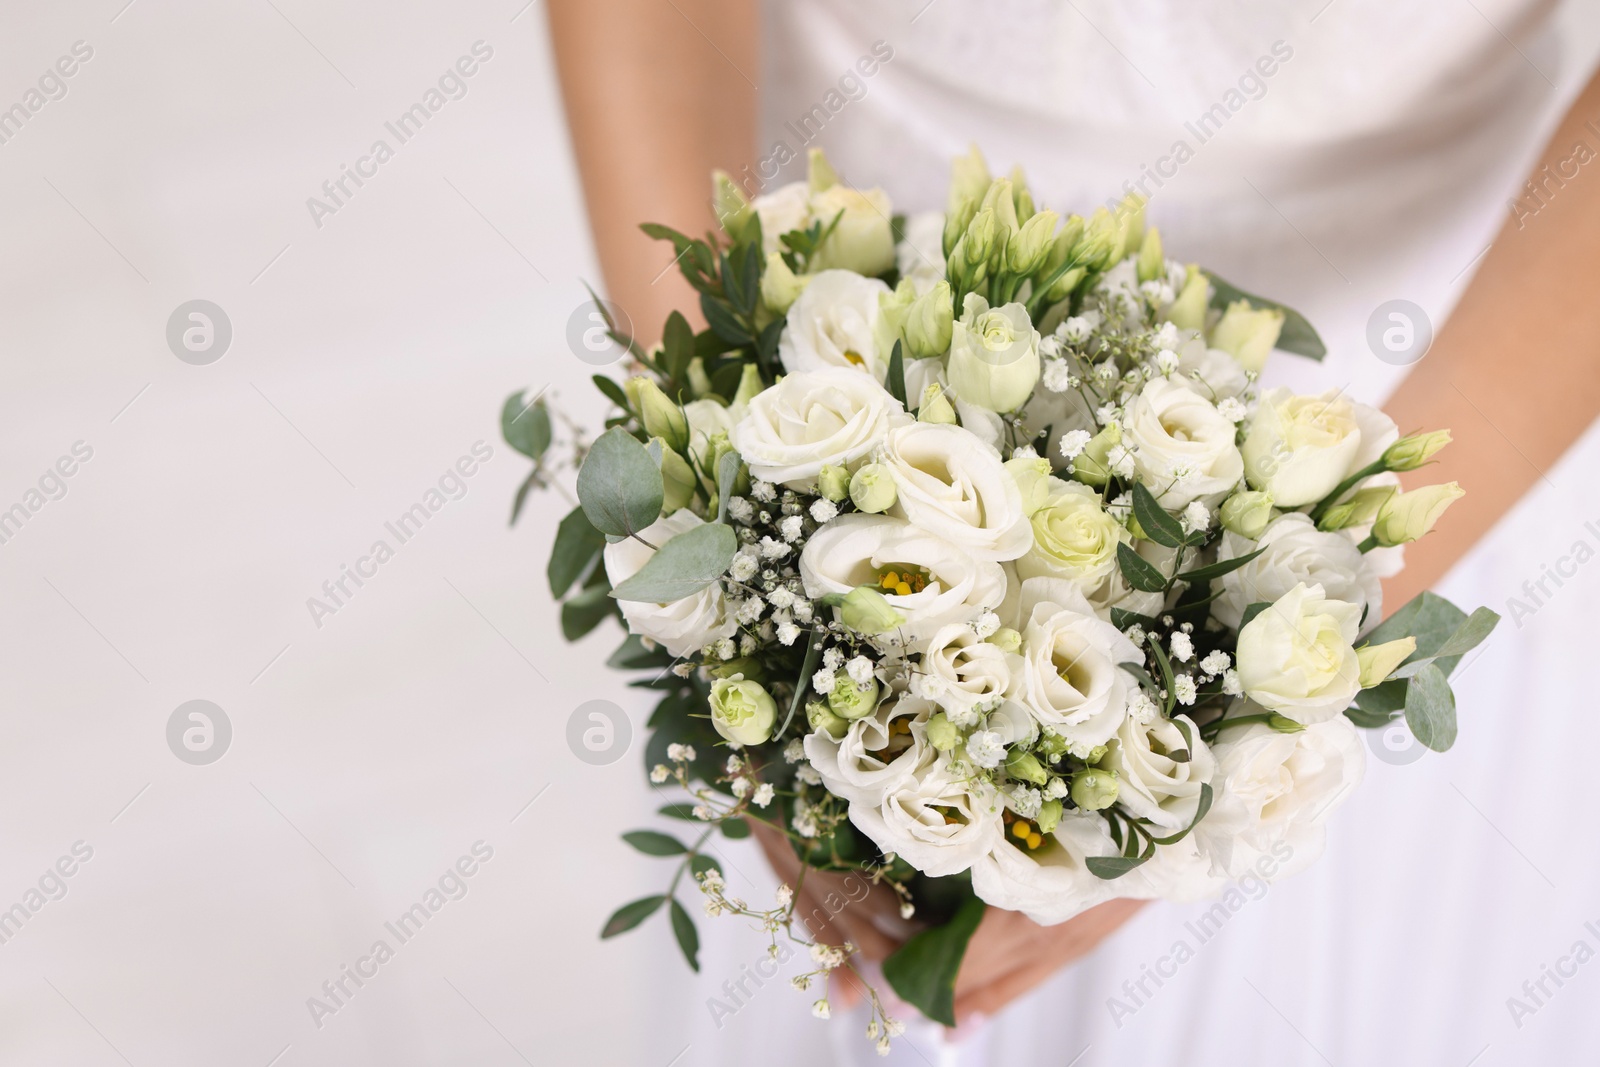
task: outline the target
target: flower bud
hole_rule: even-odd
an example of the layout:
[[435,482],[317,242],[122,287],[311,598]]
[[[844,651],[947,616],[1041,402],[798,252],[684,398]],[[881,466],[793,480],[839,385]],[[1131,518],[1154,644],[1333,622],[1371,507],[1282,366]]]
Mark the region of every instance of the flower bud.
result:
[[707,664],[707,671],[715,678],[722,678],[738,680],[740,677],[757,682],[763,682],[766,676],[765,670],[755,658],[742,656],[713,665]]
[[1070,795],[1076,806],[1086,811],[1099,811],[1115,803],[1119,794],[1119,785],[1114,772],[1097,769],[1087,769],[1073,776]]
[[1390,497],[1380,508],[1373,527],[1372,536],[1378,545],[1389,547],[1414,541],[1430,532],[1448,507],[1465,494],[1456,481],[1400,493]]
[[826,703],[818,702],[807,702],[806,707],[807,720],[814,730],[825,732],[835,740],[842,738],[850,724],[844,719],[833,713]]
[[1277,713],[1271,713],[1266,724],[1275,731],[1285,733],[1297,733],[1305,730],[1307,725]]
[[1382,458],[1388,470],[1397,472],[1418,469],[1453,440],[1450,431],[1446,429],[1432,432],[1409,435],[1398,440],[1385,451]]
[[662,515],[668,515],[688,505],[693,497],[698,484],[698,480],[692,467],[678,452],[674,451],[660,438],[652,439],[660,444],[659,465],[663,481],[663,496]]
[[1237,300],[1230,304],[1212,331],[1210,346],[1231,353],[1246,371],[1260,372],[1269,354],[1277,343],[1285,318],[1283,310],[1275,308],[1253,310],[1247,301]]
[[903,332],[909,354],[914,358],[930,358],[944,355],[950,348],[954,321],[953,296],[948,281],[941,280],[926,293],[914,299],[906,315]]
[[965,258],[967,262],[976,265],[980,264],[987,265],[997,249],[1002,252],[1004,247],[1004,235],[992,211],[985,209],[978,212],[969,225],[965,234]]
[[966,155],[953,159],[951,167],[951,181],[948,196],[948,213],[955,214],[964,203],[976,203],[981,200],[992,183],[992,178],[985,160],[975,142]]
[[1022,169],[1020,165],[1015,165],[1008,177],[1012,187],[1012,193],[1015,212],[1019,223],[1026,223],[1036,212],[1036,207]]
[[1110,477],[1109,454],[1112,448],[1121,443],[1121,428],[1114,423],[1105,427],[1091,439],[1082,452],[1071,461],[1073,478],[1091,486],[1104,486]]
[[738,387],[730,407],[742,407],[746,405],[762,392],[765,388],[759,369],[753,361],[745,363],[742,369]]
[[1210,299],[1210,284],[1208,279],[1196,265],[1191,264],[1186,267],[1186,280],[1176,300],[1164,311],[1164,317],[1180,329],[1191,330],[1203,330]]
[[1145,230],[1145,206],[1148,198],[1136,193],[1128,193],[1120,203],[1115,213],[1120,238],[1120,242],[1113,263],[1138,253],[1142,247]]
[[776,707],[773,699],[762,686],[753,681],[740,678],[724,678],[713,682],[709,700],[713,728],[726,740],[747,746],[761,744],[769,739],[776,717]]
[[854,721],[872,713],[877,707],[880,689],[879,684],[875,678],[869,678],[865,684],[858,686],[845,671],[841,670],[836,674],[834,688],[827,696],[828,707],[836,715],[846,720]]
[[926,723],[926,736],[929,743],[938,751],[949,751],[962,741],[961,731],[947,717],[942,711],[931,716]]
[[1006,761],[1006,771],[1012,777],[1041,786],[1047,783],[1049,777],[1042,764],[1030,753],[1017,749],[1011,752]]
[[929,384],[924,391],[917,413],[918,422],[949,425],[957,424],[957,416],[951,403],[944,395],[940,385],[936,382]]
[[719,169],[713,171],[713,204],[715,213],[724,231],[737,243],[747,238],[751,220],[756,217],[748,199],[743,192],[727,173]]
[[827,190],[838,184],[839,178],[821,148],[811,148],[808,153],[808,180],[809,190],[813,195]]
[[1092,271],[1103,271],[1118,260],[1121,247],[1121,233],[1119,224],[1103,206],[1092,213],[1073,253],[1074,261]]
[[1372,522],[1385,501],[1399,490],[1395,485],[1371,486],[1358,490],[1344,501],[1329,508],[1317,523],[1319,530],[1333,531]]
[[663,439],[669,451],[680,452],[687,447],[689,436],[688,422],[683,410],[664,393],[653,379],[642,375],[629,379],[625,384],[625,391],[634,410],[638,415],[648,435]]
[[1006,252],[1006,269],[1019,276],[1031,276],[1043,266],[1052,249],[1055,228],[1060,218],[1054,211],[1045,210],[1032,215],[1021,227],[1019,231],[1009,243]]
[[692,393],[698,398],[704,398],[713,391],[712,384],[704,368],[704,361],[700,356],[692,357],[687,367],[687,375]]
[[1417,643],[1415,636],[1408,636],[1404,638],[1376,645],[1364,645],[1356,649],[1360,671],[1359,677],[1361,689],[1373,688],[1387,679],[1391,673],[1416,651]]
[[1139,252],[1136,268],[1136,276],[1141,283],[1153,280],[1164,279],[1166,275],[1166,267],[1162,244],[1158,229],[1152,226],[1145,232]]
[[837,503],[841,502],[849,495],[850,473],[845,468],[835,465],[829,464],[823,466],[818,477],[818,491],[820,495],[832,502]]
[[1043,803],[1035,820],[1042,834],[1053,833],[1059,824],[1063,814],[1063,803],[1058,799],[1052,799]]
[[890,604],[881,592],[871,586],[864,585],[857,587],[842,597],[839,603],[839,621],[848,629],[867,636],[873,636],[893,629],[905,622],[905,616]]
[[896,503],[897,492],[891,472],[887,466],[877,463],[868,463],[857,470],[851,478],[849,485],[849,496],[858,510],[865,513],[874,514],[886,511]]
[[989,642],[1007,653],[1015,653],[1020,649],[1022,640],[1020,632],[1010,627],[1002,627],[989,637]]
[[768,253],[765,269],[760,282],[760,293],[763,304],[775,315],[783,316],[804,290],[809,280],[809,276],[798,276],[790,268],[779,252]]
[[1245,491],[1234,494],[1223,503],[1220,510],[1220,521],[1224,528],[1252,540],[1259,538],[1272,518],[1273,500],[1271,493],[1263,491]]
[[1052,469],[1048,460],[1036,456],[1015,458],[1005,462],[1004,467],[1020,491],[1024,515],[1031,517],[1046,505],[1050,494]]

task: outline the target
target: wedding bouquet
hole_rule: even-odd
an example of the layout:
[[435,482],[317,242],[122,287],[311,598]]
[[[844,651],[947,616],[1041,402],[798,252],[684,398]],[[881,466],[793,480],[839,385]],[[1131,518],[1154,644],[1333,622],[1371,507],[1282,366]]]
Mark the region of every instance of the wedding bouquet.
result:
[[[623,335],[635,376],[594,381],[617,408],[597,440],[572,442],[579,505],[561,521],[547,571],[569,640],[616,615],[629,635],[610,663],[654,674],[633,684],[659,692],[646,757],[651,782],[676,794],[660,814],[696,824],[691,841],[650,829],[624,835],[638,850],[678,861],[671,889],[620,908],[602,936],[628,930],[663,907],[692,966],[699,941],[677,887],[697,882],[707,911],[756,917],[782,960],[804,939],[793,886],[768,909],[734,898],[706,846],[709,834],[781,833],[806,869],[850,872],[896,897],[916,932],[882,967],[896,993],[931,1017],[951,1024],[954,971],[986,905],[1054,925],[1112,897],[1201,899],[1250,874],[1268,881],[1304,868],[1320,854],[1328,814],[1362,778],[1366,754],[1358,731],[1403,719],[1423,746],[1447,750],[1457,733],[1448,674],[1499,618],[1482,607],[1470,616],[1428,593],[1383,619],[1380,580],[1400,568],[1400,546],[1425,534],[1462,490],[1453,483],[1401,492],[1395,473],[1420,467],[1450,440],[1447,430],[1402,436],[1383,413],[1334,392],[1311,396],[1259,387],[1258,376],[1274,348],[1319,359],[1323,344],[1301,315],[1167,256],[1137,197],[1084,218],[1037,209],[1020,173],[994,181],[976,150],[956,163],[946,212],[899,218],[882,191],[847,188],[816,151],[806,180],[748,200],[725,175],[714,180],[721,231],[697,240],[653,224],[644,230],[671,243],[708,327],[697,332],[676,312],[648,352]],[[506,437],[538,463],[518,499],[553,476],[551,413],[515,394],[504,407]],[[814,945],[800,988],[850,962],[851,946]],[[897,1028],[875,993],[869,1035],[884,1049]]]

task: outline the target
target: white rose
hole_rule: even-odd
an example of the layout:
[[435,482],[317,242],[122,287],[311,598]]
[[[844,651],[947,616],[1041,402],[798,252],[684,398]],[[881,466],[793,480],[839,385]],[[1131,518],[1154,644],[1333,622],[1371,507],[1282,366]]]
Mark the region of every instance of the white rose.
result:
[[[1211,811],[1195,831],[1217,874],[1234,879],[1252,871],[1268,880],[1301,870],[1320,856],[1324,846],[1324,824],[1333,810],[1362,782],[1367,754],[1357,728],[1342,715],[1295,733],[1282,733],[1263,723],[1224,729],[1211,749],[1218,763],[1217,794]],[[1263,870],[1262,856],[1272,854],[1271,873]],[[1247,713],[1257,709],[1243,701],[1239,706]]]
[[1351,604],[1325,598],[1322,586],[1300,583],[1257,614],[1239,633],[1237,645],[1238,674],[1246,695],[1264,707],[1303,724],[1322,722],[1340,715],[1359,693],[1359,666],[1353,643],[1357,637],[1360,609]]
[[1024,554],[1033,540],[1016,483],[1006,471],[997,451],[960,426],[915,422],[889,431],[877,459],[890,470],[898,494],[892,513],[982,559],[1009,560]]
[[1146,384],[1128,408],[1123,429],[1123,442],[1133,447],[1137,472],[1164,508],[1175,511],[1198,499],[1229,492],[1241,478],[1244,463],[1235,444],[1235,425],[1219,413],[1213,403],[1177,382],[1157,377]]
[[1096,588],[1117,566],[1117,546],[1132,537],[1101,505],[1099,493],[1084,484],[1050,477],[1046,483],[1044,504],[1031,516],[1032,546],[1016,563],[1017,574],[1024,579],[1041,575],[1065,578],[1081,584],[1084,589]]
[[833,368],[790,375],[755,397],[729,437],[755,477],[802,490],[812,485],[824,465],[844,466],[861,458],[879,444],[891,427],[908,419],[899,404],[871,378],[851,370]]
[[792,231],[805,229],[809,223],[809,187],[807,182],[794,182],[753,198],[752,205],[761,223],[764,254],[782,251],[781,236]]
[[[807,596],[814,599],[832,593],[843,594],[864,584],[881,590],[889,604],[904,615],[906,621],[879,639],[917,645],[949,623],[965,623],[1000,605],[1006,594],[1006,576],[999,563],[977,560],[949,543],[901,519],[883,516],[850,514],[826,524],[809,539],[798,563]],[[907,580],[912,591],[901,593],[884,588],[880,580],[891,569]]]
[[955,774],[945,757],[928,759],[908,777],[888,789],[879,805],[851,801],[848,811],[850,821],[885,852],[893,852],[927,876],[938,877],[960,873],[993,849],[1004,833],[1000,806],[992,788]]
[[[693,595],[665,605],[636,601],[618,600],[630,633],[659,642],[675,657],[690,655],[719,639],[735,634],[737,622],[729,613],[720,583],[713,583]],[[656,552],[633,537],[606,546],[602,555],[607,574],[613,587],[637,573]],[[679,534],[703,524],[703,520],[687,509],[680,509],[669,516],[659,519],[640,532],[640,537],[659,547]]]
[[[926,722],[933,709],[927,701],[905,694],[897,700],[885,702],[872,714],[852,722],[842,738],[835,740],[824,730],[814,731],[803,740],[806,756],[830,792],[847,800],[878,806],[888,790],[908,780],[933,755],[926,739]],[[896,728],[895,722],[906,719],[909,730]]]
[[1216,772],[1216,760],[1200,736],[1199,730],[1186,715],[1171,719],[1159,718],[1145,726],[1127,718],[1110,743],[1105,765],[1119,775],[1118,804],[1129,813],[1173,834],[1193,824],[1203,784],[1211,784]]
[[818,250],[814,265],[825,269],[838,268],[869,276],[881,275],[895,265],[895,246],[891,223],[893,209],[889,198],[881,189],[859,190],[840,184],[813,194],[810,199],[810,218],[826,231],[831,227],[832,231]]
[[982,705],[992,704],[1001,699],[1010,687],[1015,656],[978,637],[972,626],[962,623],[953,623],[940,628],[932,634],[923,653],[920,670],[924,685],[935,702],[945,709],[960,715]]
[[903,239],[897,249],[897,263],[901,277],[912,281],[918,295],[923,295],[938,282],[945,279],[946,264],[943,252],[943,231],[946,218],[941,211],[913,214],[906,222]]
[[994,412],[1011,412],[1022,406],[1031,396],[1040,374],[1039,337],[1023,304],[1013,303],[992,310],[986,300],[975,292],[965,295],[962,315],[954,324],[947,370],[951,387],[960,399]]
[[1020,603],[1025,614],[1021,669],[1014,672],[1010,696],[1027,707],[1041,724],[1053,728],[1071,743],[1093,746],[1109,741],[1122,724],[1135,682],[1118,664],[1142,661],[1142,655],[1121,631],[1097,616],[1074,584],[1061,579],[1035,578],[1023,582]]
[[1256,543],[1233,532],[1225,532],[1219,544],[1219,562],[1245,555],[1260,547],[1263,554],[1220,578],[1221,591],[1213,603],[1212,614],[1229,628],[1237,629],[1246,608],[1252,603],[1276,601],[1297,584],[1320,585],[1328,597],[1363,608],[1369,627],[1381,620],[1381,581],[1351,539],[1342,532],[1322,532],[1304,513],[1292,512],[1280,515],[1269,524]]
[[879,383],[886,377],[889,352],[881,352],[878,344],[879,296],[890,291],[883,282],[844,270],[829,270],[816,274],[789,309],[778,349],[780,360],[789,374],[839,367],[863,370]]
[[1335,390],[1320,396],[1296,395],[1284,387],[1264,392],[1241,447],[1250,486],[1270,492],[1279,508],[1294,508],[1318,502],[1349,476],[1378,459],[1399,436],[1393,421],[1376,409],[1344,399]]

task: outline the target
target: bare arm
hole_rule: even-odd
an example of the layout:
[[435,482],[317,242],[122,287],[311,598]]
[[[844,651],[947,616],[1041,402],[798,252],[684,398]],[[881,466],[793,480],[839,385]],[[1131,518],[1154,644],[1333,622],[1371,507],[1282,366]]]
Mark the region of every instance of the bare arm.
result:
[[668,314],[676,308],[697,319],[695,295],[672,265],[671,247],[639,232],[640,221],[656,221],[695,235],[716,223],[710,207],[710,171],[717,166],[734,173],[755,159],[758,29],[756,4],[744,0],[550,0],[549,21],[568,120],[608,296],[628,312],[640,341],[655,341]]
[[[1433,348],[1405,380],[1386,407],[1403,432],[1450,427],[1456,440],[1434,464],[1406,477],[1408,486],[1456,480],[1468,493],[1429,536],[1408,549],[1408,569],[1388,583],[1386,602],[1396,607],[1436,582],[1540,479],[1600,412],[1600,214],[1600,77],[1596,75],[1569,111],[1534,169],[1533,182],[1544,184],[1544,203],[1524,197],[1528,209],[1506,223]],[[1581,143],[1590,162],[1576,173],[1575,146]],[[1545,166],[1551,174],[1564,173],[1565,186],[1545,177]]]

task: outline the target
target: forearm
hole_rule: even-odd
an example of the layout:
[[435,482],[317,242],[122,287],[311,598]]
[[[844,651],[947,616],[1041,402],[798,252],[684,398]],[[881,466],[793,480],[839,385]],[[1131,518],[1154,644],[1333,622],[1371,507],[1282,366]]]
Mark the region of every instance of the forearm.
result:
[[[1538,483],[1600,410],[1600,161],[1600,77],[1596,76],[1574,104],[1534,168],[1532,179],[1543,187],[1539,199],[1523,196],[1524,209],[1506,223],[1434,346],[1385,406],[1402,432],[1449,427],[1455,439],[1434,464],[1406,477],[1408,486],[1455,480],[1468,492],[1434,532],[1408,549],[1408,569],[1387,584],[1387,602],[1396,607],[1439,580],[1528,490]],[[1579,158],[1591,161],[1577,171]]]
[[549,21],[567,115],[607,294],[628,313],[641,342],[657,340],[666,317],[675,308],[690,314],[698,302],[672,265],[671,246],[650,240],[637,228],[642,221],[656,221],[695,235],[716,223],[710,205],[710,171],[717,166],[735,174],[754,158],[758,38],[756,5],[748,0],[550,0]]

